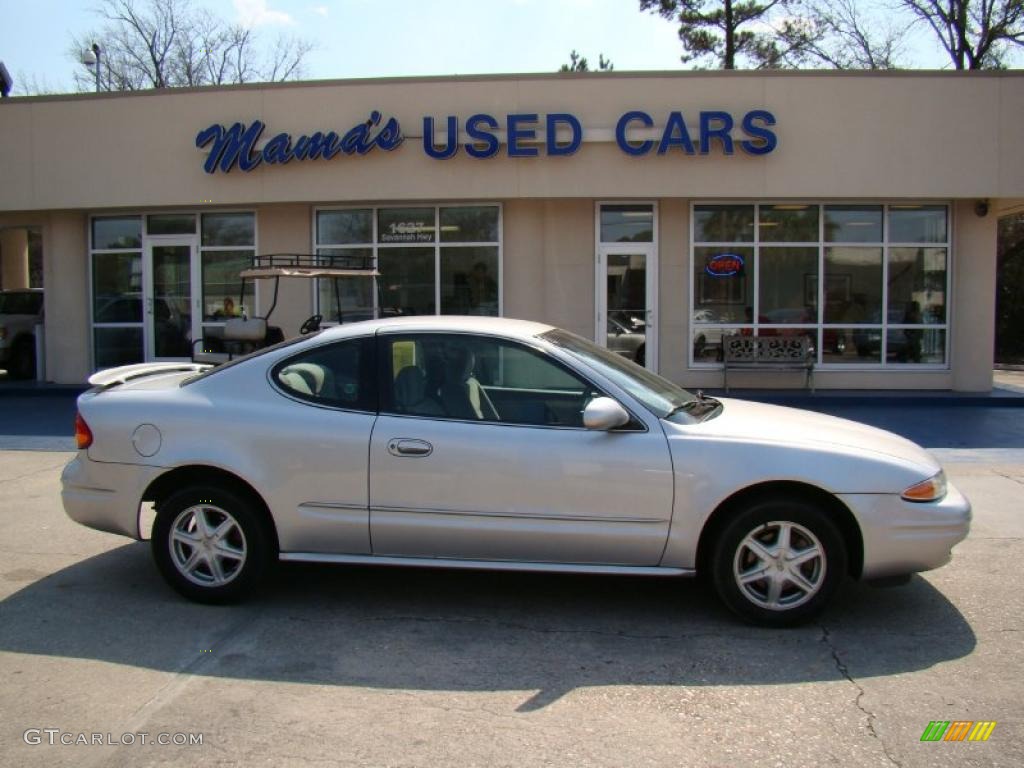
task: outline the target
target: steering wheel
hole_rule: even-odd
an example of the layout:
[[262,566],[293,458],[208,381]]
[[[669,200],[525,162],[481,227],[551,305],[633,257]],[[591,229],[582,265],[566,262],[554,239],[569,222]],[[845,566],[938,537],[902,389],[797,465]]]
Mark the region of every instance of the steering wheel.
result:
[[319,330],[322,319],[322,314],[314,314],[302,323],[300,330],[300,334],[305,335]]

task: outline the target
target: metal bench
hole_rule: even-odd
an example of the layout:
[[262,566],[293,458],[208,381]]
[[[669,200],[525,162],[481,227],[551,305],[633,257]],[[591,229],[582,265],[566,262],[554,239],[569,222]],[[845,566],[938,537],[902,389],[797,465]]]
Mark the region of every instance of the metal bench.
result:
[[724,387],[727,394],[729,390],[728,375],[730,369],[787,370],[800,370],[805,372],[805,384],[813,393],[814,351],[810,338],[803,336],[764,336],[731,334],[723,337]]

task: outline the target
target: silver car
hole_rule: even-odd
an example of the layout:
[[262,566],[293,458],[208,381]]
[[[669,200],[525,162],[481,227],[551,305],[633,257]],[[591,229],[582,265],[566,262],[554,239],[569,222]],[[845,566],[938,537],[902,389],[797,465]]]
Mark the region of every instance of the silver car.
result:
[[886,431],[805,411],[696,395],[587,340],[547,325],[499,318],[412,317],[344,325],[286,342],[216,368],[173,363],[131,366],[98,373],[79,400],[76,430],[80,451],[63,472],[63,502],[69,517],[87,526],[139,539],[141,502],[155,502],[152,549],[159,571],[180,594],[204,602],[234,601],[252,590],[275,560],[664,576],[707,575],[724,602],[741,616],[764,625],[787,625],[806,620],[822,609],[843,578],[886,579],[942,566],[969,530],[970,506],[924,449]]

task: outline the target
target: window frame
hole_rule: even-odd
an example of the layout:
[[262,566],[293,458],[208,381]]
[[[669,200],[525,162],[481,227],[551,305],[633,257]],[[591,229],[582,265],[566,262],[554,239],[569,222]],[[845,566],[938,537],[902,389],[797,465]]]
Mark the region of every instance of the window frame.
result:
[[392,400],[392,384],[395,373],[391,368],[390,343],[396,340],[406,340],[417,337],[429,337],[438,338],[464,336],[476,340],[510,345],[539,356],[561,371],[584,383],[601,396],[613,398],[630,414],[630,422],[612,432],[648,432],[646,423],[619,397],[608,393],[607,388],[599,385],[591,378],[553,355],[540,344],[533,344],[524,340],[496,335],[454,330],[423,330],[397,329],[393,331],[379,331],[376,336],[378,346],[376,351],[378,378],[378,415],[391,417],[470,424],[482,426],[590,432],[595,431],[583,426],[553,425],[467,419],[442,415],[422,415],[394,412]]
[[[722,361],[694,361],[694,338],[700,328],[707,328],[727,334],[747,330],[757,334],[761,328],[783,329],[787,331],[811,331],[814,335],[816,369],[824,371],[926,373],[951,371],[954,294],[954,244],[956,240],[955,206],[948,200],[921,199],[905,200],[808,199],[804,200],[755,199],[723,200],[691,200],[689,208],[688,252],[689,284],[687,354],[687,368],[694,370],[723,370]],[[817,323],[774,324],[759,322],[761,265],[762,246],[766,248],[802,247],[818,249]],[[743,247],[752,248],[755,265],[752,283],[753,323],[695,323],[694,317],[696,310],[695,254],[697,248],[716,247],[725,250]],[[870,324],[828,323],[824,322],[825,255],[828,248],[837,247],[879,248],[882,252],[882,308],[879,322]],[[945,250],[945,321],[937,324],[889,322],[889,268],[891,251],[900,248],[936,248]],[[695,213],[698,206],[751,205],[754,209],[754,236],[752,241],[707,242],[695,240]],[[760,206],[793,205],[798,204],[818,207],[818,240],[805,242],[762,241],[760,237]],[[825,239],[826,207],[843,205],[860,206],[878,206],[882,208],[882,240],[868,242],[839,242]],[[907,206],[939,206],[946,210],[946,240],[942,242],[912,242],[890,241],[889,210]],[[835,363],[823,362],[823,339],[827,331],[855,328],[880,334],[879,362]],[[939,331],[944,334],[943,363],[888,362],[888,332],[909,329]]]
[[[147,248],[151,245],[190,237],[194,237],[192,274],[199,277],[196,284],[201,310],[205,298],[202,281],[203,250],[225,250],[259,252],[259,213],[257,209],[231,208],[219,209],[187,209],[153,210],[133,210],[114,212],[92,212],[87,216],[85,233],[88,258],[87,290],[88,310],[88,362],[90,370],[96,370],[95,328],[140,328],[143,335],[142,356],[146,357],[145,318],[137,322],[95,323],[94,289],[95,267],[94,259],[96,255],[138,253],[142,270],[140,274],[140,293],[144,303],[146,297],[146,278],[145,265]],[[253,246],[202,246],[202,215],[211,214],[249,214],[253,216],[254,237]],[[140,242],[138,248],[93,248],[93,223],[95,219],[130,218],[140,218]],[[192,215],[196,217],[196,231],[191,235],[150,235],[147,228],[149,215]],[[249,316],[260,316],[260,291],[257,283],[253,296],[253,306]],[[225,325],[223,321],[205,321],[200,313],[200,327]]]
[[[377,268],[380,249],[432,248],[434,252],[434,316],[441,316],[441,252],[443,248],[497,247],[498,317],[504,317],[504,207],[502,202],[472,201],[460,201],[456,203],[403,201],[405,202],[333,205],[329,204],[314,206],[311,213],[311,225],[312,253],[318,253],[320,249],[368,249],[372,252],[373,264]],[[441,237],[440,212],[441,208],[470,208],[475,207],[496,207],[498,214],[497,241],[442,242]],[[434,213],[435,240],[431,243],[380,243],[378,227],[379,210],[393,208],[432,208]],[[319,243],[318,216],[320,212],[368,210],[371,216],[371,241],[367,243]],[[322,326],[327,327],[337,325],[336,321],[327,317],[320,307],[320,278],[311,281],[311,302],[314,314],[324,315]],[[379,312],[380,291],[373,290],[374,316]]]

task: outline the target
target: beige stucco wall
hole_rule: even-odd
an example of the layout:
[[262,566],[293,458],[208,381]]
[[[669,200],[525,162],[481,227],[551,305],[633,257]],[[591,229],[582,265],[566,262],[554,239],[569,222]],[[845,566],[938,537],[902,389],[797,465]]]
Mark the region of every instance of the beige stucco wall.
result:
[[[1018,137],[1024,118],[1023,73],[692,73],[443,78],[291,84],[174,92],[7,99],[0,103],[0,226],[42,226],[47,294],[48,376],[55,381],[80,382],[89,371],[87,220],[89,212],[227,209],[256,210],[259,252],[310,251],[312,211],[317,204],[488,201],[503,203],[503,313],[542,320],[594,336],[594,206],[596,200],[648,200],[659,204],[659,356],[661,373],[690,387],[720,387],[720,371],[688,370],[690,273],[688,233],[690,200],[954,201],[954,261],[950,372],[820,371],[819,387],[953,388],[979,391],[990,388],[996,216],[1024,206],[1024,147]],[[205,154],[194,146],[196,133],[212,123],[266,121],[265,139],[282,130],[296,136],[318,130],[345,131],[374,109],[398,118],[408,139],[399,150],[209,175],[201,170]],[[580,119],[587,139],[574,157],[507,158],[474,160],[463,153],[445,162],[426,157],[420,138],[422,117],[478,114],[571,112]],[[610,140],[617,117],[629,109],[644,109],[662,126],[670,110],[683,110],[693,133],[700,109],[728,110],[738,118],[750,109],[769,109],[777,118],[778,149],[766,156],[682,155],[629,157]],[[274,319],[290,336],[312,311],[312,294],[306,281],[284,280]],[[800,386],[798,375],[739,375],[738,386]],[[983,219],[973,213],[976,200],[989,200],[991,212]],[[260,290],[258,311],[269,309],[270,290]]]
[[[0,210],[168,206],[367,200],[500,199],[578,197],[741,198],[803,197],[894,198],[1024,197],[1024,154],[1019,141],[1019,126],[1024,123],[1024,73],[753,73],[692,72],[655,75],[524,76],[312,83],[141,94],[9,99],[0,104],[0,164],[6,178],[0,188]],[[778,149],[767,156],[682,155],[630,157],[607,141],[587,142],[573,157],[472,159],[463,154],[443,162],[425,156],[419,138],[423,116],[490,114],[570,112],[578,116],[589,138],[610,130],[624,111],[643,108],[662,126],[670,110],[683,110],[692,126],[700,109],[726,109],[738,117],[755,107],[771,110],[777,118]],[[408,141],[396,151],[259,168],[250,173],[205,174],[200,166],[206,155],[193,145],[198,131],[210,125],[262,119],[268,125],[264,139],[282,130],[296,135],[317,130],[344,130],[364,120],[373,108],[398,118]]]
[[[311,219],[311,208],[307,205],[284,205],[280,206],[262,206],[256,209],[257,231],[257,251],[262,254],[279,253],[310,253],[312,248]],[[280,279],[278,303],[271,317],[270,324],[281,327],[286,337],[297,335],[302,322],[313,314],[313,297],[311,281],[303,279]],[[273,303],[274,280],[257,280],[257,315],[265,315]]]

